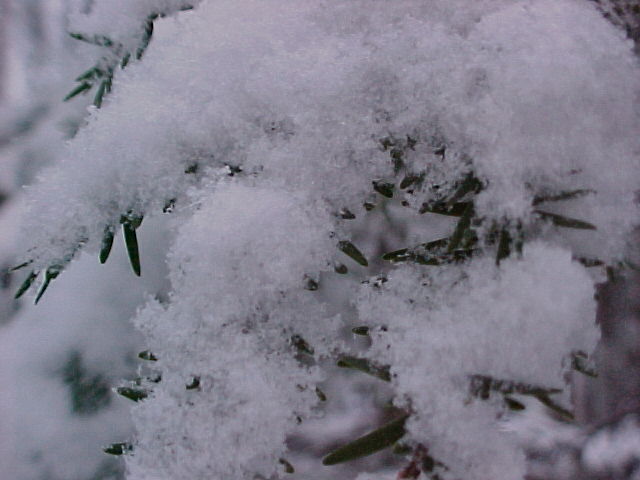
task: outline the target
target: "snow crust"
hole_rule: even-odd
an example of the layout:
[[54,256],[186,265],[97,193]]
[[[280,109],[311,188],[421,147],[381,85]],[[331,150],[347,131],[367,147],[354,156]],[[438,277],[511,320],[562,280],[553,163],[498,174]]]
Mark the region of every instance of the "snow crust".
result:
[[[469,375],[482,375],[549,389],[565,387],[563,366],[572,350],[591,351],[597,339],[592,277],[571,255],[591,255],[609,264],[623,259],[627,232],[639,221],[634,194],[639,183],[640,71],[630,43],[587,3],[576,0],[478,1],[353,0],[347,1],[205,0],[194,10],[156,20],[153,41],[142,59],[116,74],[113,91],[68,146],[66,159],[42,174],[40,182],[29,190],[30,212],[25,227],[26,258],[36,270],[67,263],[79,247],[96,254],[106,226],[117,226],[122,214],[159,215],[171,203],[173,248],[168,256],[172,291],[167,301],[150,300],[134,320],[154,353],[163,379],[133,412],[138,434],[134,452],[126,458],[131,480],[267,478],[280,469],[286,439],[299,422],[315,414],[315,385],[326,377],[319,367],[300,362],[291,338],[297,334],[309,342],[320,359],[345,348],[340,335],[345,326],[364,324],[379,328],[366,355],[375,363],[390,365],[397,406],[410,412],[407,441],[423,444],[448,468],[446,476],[477,480],[524,477],[524,453],[498,420],[506,413],[499,394],[483,401],[469,394]],[[403,198],[413,208],[451,196],[470,172],[484,188],[475,198],[480,252],[471,261],[435,267],[419,265],[381,266],[379,248],[368,248],[369,268],[361,268],[338,251],[338,242],[373,236],[373,226],[339,218],[343,207],[366,219],[363,202],[372,200],[381,210]],[[93,14],[74,18],[78,30],[134,38],[147,12],[179,9],[183,2],[136,2],[96,1]],[[426,180],[407,194],[396,189],[394,202],[383,200],[372,190],[372,181],[399,182],[385,141],[403,145],[401,174],[423,173]],[[566,202],[542,202],[545,211],[589,222],[598,230],[564,230],[538,221],[533,197],[557,195],[581,189],[588,193]],[[525,250],[497,264],[489,230],[497,223],[524,228]],[[349,264],[348,287],[331,296],[336,261]],[[320,292],[307,288],[309,278],[321,284]],[[412,223],[427,222],[430,216],[414,215]],[[198,388],[185,388],[198,376]]]

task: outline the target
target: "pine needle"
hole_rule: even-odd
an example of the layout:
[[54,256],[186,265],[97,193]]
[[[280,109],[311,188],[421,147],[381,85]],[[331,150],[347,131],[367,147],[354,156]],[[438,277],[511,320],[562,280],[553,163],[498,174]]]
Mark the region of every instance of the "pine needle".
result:
[[370,455],[391,446],[405,435],[405,430],[404,426],[409,415],[405,414],[398,418],[367,434],[337,449],[325,456],[322,462],[325,465],[333,465],[353,460],[361,457]]

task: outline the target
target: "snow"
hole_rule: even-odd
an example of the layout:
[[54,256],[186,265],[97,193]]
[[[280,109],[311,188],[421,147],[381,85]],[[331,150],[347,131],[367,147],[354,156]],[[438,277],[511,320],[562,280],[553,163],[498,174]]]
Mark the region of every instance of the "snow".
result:
[[[390,364],[396,405],[411,412],[407,439],[426,445],[454,479],[522,478],[525,472],[524,452],[502,420],[506,413],[499,393],[484,401],[470,395],[471,374],[564,391],[567,356],[577,350],[592,352],[596,342],[594,277],[572,257],[589,255],[611,265],[624,259],[629,232],[639,222],[635,193],[639,181],[640,73],[632,45],[588,3],[575,0],[478,1],[330,0],[303,3],[288,0],[205,0],[192,11],[178,12],[184,1],[97,1],[92,11],[72,17],[74,30],[111,36],[133,51],[141,37],[140,25],[152,12],[168,13],[154,22],[154,37],[142,60],[116,72],[112,89],[101,109],[91,107],[87,120],[58,161],[27,192],[29,207],[23,230],[24,257],[36,271],[67,263],[82,250],[96,257],[105,227],[117,227],[121,216],[130,213],[158,219],[169,202],[176,204],[168,218],[170,295],[148,301],[133,320],[156,356],[163,380],[132,411],[138,437],[126,463],[130,480],[270,477],[288,452],[285,443],[298,424],[316,416],[315,384],[328,378],[321,362],[351,348],[341,335],[347,327],[365,324],[379,327],[365,356],[382,365]],[[415,213],[423,205],[451,197],[470,172],[483,190],[457,200],[474,201],[477,248],[471,260],[439,266],[383,263],[380,254],[451,235],[457,220]],[[543,223],[534,211],[533,198],[580,190],[590,192],[565,202],[547,201],[534,208],[594,224],[596,230],[565,229]],[[495,227],[523,228],[524,250],[496,264]],[[337,249],[343,241],[353,241],[368,259],[368,266],[359,266]],[[301,361],[290,339],[299,334],[315,349],[315,360]],[[384,199],[373,190],[372,181],[395,182],[394,200]],[[408,174],[424,174],[424,182],[401,193],[398,183]],[[342,277],[332,271],[339,260],[350,272]],[[355,213],[356,221],[339,218],[344,207]],[[186,389],[191,377],[200,377],[200,388]],[[318,292],[304,288],[309,278],[319,283]],[[404,162],[394,172],[394,155]],[[377,204],[367,214],[362,202]],[[64,273],[50,288],[66,281]],[[557,401],[567,407],[565,393]]]
[[[581,266],[572,262],[570,252],[540,243],[532,242],[526,245],[522,260],[510,259],[497,268],[492,257],[474,261],[463,268],[444,270],[439,267],[402,267],[389,274],[387,282],[380,287],[364,286],[357,302],[360,316],[373,326],[384,325],[386,329],[375,334],[369,357],[378,363],[390,365],[400,403],[404,398],[415,412],[409,429],[414,440],[433,446],[433,455],[445,464],[472,471],[480,478],[518,478],[524,474],[524,458],[519,455],[513,439],[501,432],[500,423],[495,418],[502,405],[486,406],[469,394],[469,377],[479,374],[549,388],[564,388],[563,359],[569,351],[592,351],[598,336],[594,318],[595,304],[592,280]],[[517,464],[521,470],[506,471],[505,465]]]
[[[529,216],[533,194],[544,188],[556,192],[588,187],[597,191],[598,199],[581,212],[603,231],[626,232],[636,218],[620,205],[631,205],[635,178],[627,173],[637,167],[638,129],[636,61],[628,43],[593,11],[572,1],[552,2],[541,0],[508,6],[483,16],[464,36],[448,30],[444,20],[405,1],[394,7],[395,22],[388,23],[385,4],[377,2],[365,9],[371,12],[347,32],[327,32],[333,17],[319,6],[291,6],[266,2],[219,2],[160,21],[146,60],[119,73],[104,112],[95,113],[69,149],[66,160],[42,177],[48,180],[33,190],[33,225],[38,225],[42,233],[33,239],[37,267],[60,261],[72,252],[71,246],[87,237],[96,245],[104,226],[129,208],[152,214],[194,182],[182,171],[195,161],[203,167],[242,164],[247,171],[259,171],[263,180],[309,190],[322,198],[354,208],[370,189],[370,179],[392,176],[388,155],[380,150],[379,140],[388,135],[417,134],[422,142],[437,133],[447,141],[447,175],[440,181],[445,186],[455,181],[470,157],[478,176],[489,184],[478,200],[479,211],[490,218]],[[620,249],[620,235],[595,234],[593,242],[604,259]],[[422,153],[411,162],[423,169],[438,168]],[[364,9],[359,3],[340,6],[341,16]],[[224,17],[226,28],[208,28]],[[604,158],[610,168],[599,168]]]
[[633,415],[628,415],[612,428],[604,428],[597,432],[586,442],[582,454],[582,460],[585,465],[597,472],[620,472],[636,462],[640,456],[640,439],[638,425],[638,419]]
[[[254,471],[267,476],[275,469],[282,454],[285,436],[296,424],[296,417],[305,417],[316,402],[315,383],[321,379],[317,370],[300,367],[290,353],[289,338],[295,334],[308,338],[307,331],[315,331],[322,320],[322,311],[310,292],[302,289],[305,273],[315,274],[311,269],[325,261],[334,246],[328,231],[320,229],[314,221],[328,216],[327,212],[306,210],[303,199],[284,193],[246,187],[233,180],[206,197],[197,213],[183,226],[171,254],[173,294],[168,309],[152,302],[138,317],[138,327],[148,334],[149,346],[159,358],[158,366],[164,373],[153,402],[136,408],[136,422],[139,427],[140,447],[129,460],[133,478],[178,478],[183,475],[199,478],[242,478]],[[185,397],[185,386],[190,375],[199,375],[201,388]],[[290,250],[289,238],[293,238],[306,248]],[[167,452],[164,460],[158,464],[157,451]],[[251,277],[245,274],[257,265],[261,266]],[[203,285],[207,285],[209,295],[201,295]],[[189,458],[189,467],[185,469],[182,457]],[[166,411],[176,412],[172,416],[163,415]],[[209,423],[211,428],[200,428]]]

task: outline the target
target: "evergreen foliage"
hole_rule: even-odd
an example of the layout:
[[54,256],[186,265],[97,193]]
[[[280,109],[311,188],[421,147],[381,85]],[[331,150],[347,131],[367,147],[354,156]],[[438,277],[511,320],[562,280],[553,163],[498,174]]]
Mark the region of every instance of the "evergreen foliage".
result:
[[[341,465],[392,447],[400,454],[398,478],[462,479],[521,478],[527,473],[523,450],[506,430],[512,420],[535,423],[545,416],[550,437],[565,428],[579,430],[570,400],[570,375],[598,375],[588,354],[596,344],[594,285],[605,273],[629,268],[625,242],[640,218],[635,197],[639,141],[631,135],[640,124],[637,108],[627,107],[628,96],[639,89],[637,61],[619,35],[593,9],[572,0],[531,0],[526,6],[488,0],[467,8],[464,1],[419,2],[337,1],[321,6],[275,1],[209,1],[195,7],[179,1],[150,1],[137,30],[122,36],[76,33],[70,36],[108,52],[79,77],[65,102],[94,90],[92,117],[69,147],[69,159],[54,168],[30,193],[33,221],[24,228],[33,244],[18,267],[31,269],[16,293],[17,299],[36,286],[35,303],[84,249],[107,263],[120,225],[132,271],[142,276],[139,236],[144,218],[168,217],[174,246],[167,255],[173,292],[166,298],[150,299],[134,318],[150,349],[140,352],[140,377],[114,389],[132,403],[137,436],[103,447],[106,454],[125,457],[131,479],[274,478],[304,472],[295,460],[305,453],[287,449],[286,440],[334,399],[336,379],[367,382],[375,389],[389,388],[395,418],[326,454],[323,465]],[[77,414],[95,412],[111,400],[103,377],[89,374],[76,352],[63,370]],[[166,19],[159,45],[151,56],[160,19]],[[604,155],[610,152],[611,172],[602,173]],[[50,205],[51,191],[64,197]],[[341,24],[342,15],[358,23]]]

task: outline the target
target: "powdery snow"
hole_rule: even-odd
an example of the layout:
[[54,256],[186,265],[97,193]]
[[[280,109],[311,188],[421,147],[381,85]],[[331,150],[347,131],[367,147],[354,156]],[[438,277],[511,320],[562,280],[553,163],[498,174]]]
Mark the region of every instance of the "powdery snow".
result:
[[[158,357],[162,380],[134,410],[138,441],[127,461],[131,479],[266,478],[280,468],[287,435],[313,413],[318,400],[313,389],[327,374],[298,360],[291,336],[302,335],[323,358],[345,348],[340,329],[352,324],[383,325],[366,356],[377,363],[390,364],[397,405],[410,411],[407,440],[426,445],[454,479],[520,479],[525,473],[524,454],[498,418],[505,414],[501,394],[483,401],[470,395],[469,375],[481,375],[543,388],[565,389],[564,370],[571,351],[592,351],[597,339],[592,275],[571,256],[590,255],[610,264],[624,259],[626,236],[639,219],[634,197],[639,179],[640,71],[630,43],[588,3],[575,0],[481,1],[446,0],[352,1],[220,0],[202,2],[196,9],[156,20],[153,40],[143,59],[116,73],[112,92],[68,146],[66,158],[46,172],[29,193],[31,211],[25,226],[26,258],[36,270],[66,263],[79,247],[96,254],[106,226],[116,226],[122,214],[158,215],[172,203],[174,245],[168,258],[173,291],[166,302],[151,300],[135,320]],[[385,236],[361,205],[369,201],[393,223],[393,210],[403,198],[414,210],[451,197],[471,172],[478,179],[473,226],[478,236],[473,260],[439,266],[380,264],[380,246],[366,240]],[[79,30],[133,38],[145,11],[177,11],[183,2],[104,2],[96,2],[95,15],[73,19]],[[584,193],[566,202],[535,200],[538,209],[588,222],[598,230],[563,229],[542,223],[533,200],[579,190]],[[525,249],[496,265],[495,225],[522,232]],[[365,239],[369,268],[362,268],[338,250],[354,238]],[[395,183],[395,200],[385,200],[373,190],[372,181]],[[404,218],[408,242],[419,229],[409,227],[434,217],[415,215]],[[424,174],[422,181],[400,193],[399,181],[412,174]],[[351,270],[345,281],[332,271],[337,260]],[[343,219],[345,207],[355,214],[359,222]],[[195,375],[201,380],[198,389],[185,388]],[[309,279],[320,282],[320,291],[307,288]],[[472,194],[455,199],[467,203]]]

